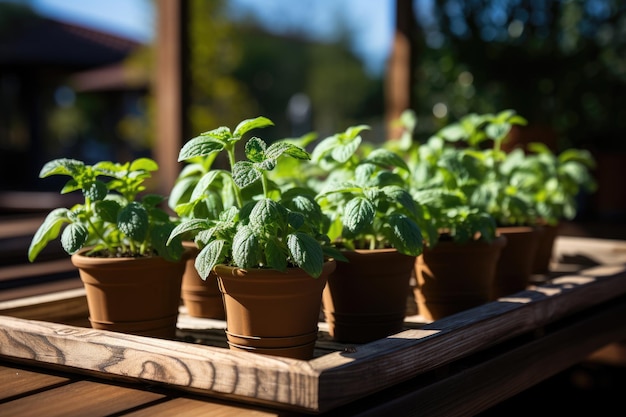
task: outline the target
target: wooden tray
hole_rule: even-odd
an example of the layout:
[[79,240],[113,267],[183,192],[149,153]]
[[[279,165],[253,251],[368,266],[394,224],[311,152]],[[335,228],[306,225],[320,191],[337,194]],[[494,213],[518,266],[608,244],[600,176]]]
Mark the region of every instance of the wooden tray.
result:
[[[622,325],[626,317],[626,242],[581,238],[558,238],[556,250],[560,263],[554,265],[554,275],[533,278],[543,282],[511,296],[431,323],[424,323],[419,316],[407,317],[404,332],[370,343],[350,345],[332,342],[322,321],[314,359],[306,361],[227,350],[223,321],[190,318],[181,308],[177,340],[166,340],[95,330],[88,327],[86,302],[83,289],[0,303],[0,355],[6,359],[68,369],[112,379],[150,382],[209,396],[309,413],[329,411],[392,387],[406,387],[407,381],[428,409],[428,397],[447,395],[440,388],[446,384],[452,389],[463,389],[464,383],[472,392],[455,396],[471,409],[471,401],[485,401],[476,397],[484,383],[501,400],[579,361],[587,355],[611,342],[626,339],[626,328]],[[467,378],[470,368],[481,372],[480,382]],[[578,334],[582,336],[580,342],[570,339]],[[506,382],[498,375],[506,371]],[[542,377],[531,375],[534,368]]]

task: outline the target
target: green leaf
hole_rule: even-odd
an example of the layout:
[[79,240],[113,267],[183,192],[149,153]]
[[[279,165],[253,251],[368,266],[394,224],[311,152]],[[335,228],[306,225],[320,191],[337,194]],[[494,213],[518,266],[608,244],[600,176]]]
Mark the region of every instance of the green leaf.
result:
[[132,162],[129,169],[131,172],[136,171],[142,171],[153,172],[159,169],[157,162],[152,159],[143,157],[145,158],[138,158]]
[[45,248],[50,241],[56,239],[59,235],[63,224],[71,222],[68,217],[69,210],[65,208],[57,208],[48,214],[34,235],[28,251],[28,258],[30,262],[33,262],[41,251]]
[[117,221],[117,225],[120,231],[130,238],[137,241],[143,241],[147,236],[149,225],[149,218],[147,210],[138,202],[132,202],[121,209],[118,215]]
[[258,163],[254,163],[255,168],[261,172],[264,171],[270,171],[274,169],[276,167],[277,163],[276,159],[269,158]]
[[309,235],[301,232],[287,235],[287,244],[292,259],[296,265],[297,265],[310,275],[315,278],[319,277],[323,269],[324,257],[323,251],[319,242]]
[[392,246],[405,255],[416,256],[420,255],[423,250],[423,236],[420,229],[416,223],[405,215],[397,214],[393,214],[388,217],[389,230],[390,232],[387,236],[388,240],[392,243]]
[[354,154],[360,145],[362,140],[360,136],[358,136],[348,141],[344,142],[332,149],[331,154],[332,158],[337,162],[344,163],[348,161]]
[[385,149],[379,148],[374,150],[369,154],[365,160],[367,162],[372,163],[385,168],[393,168],[397,167],[407,171],[409,171],[409,168],[403,158],[399,155],[394,152]]
[[74,159],[60,158],[62,159],[57,159],[47,162],[42,168],[39,175],[40,178],[44,178],[53,175],[67,175],[73,177],[86,170],[85,164],[82,162]]
[[189,201],[194,201],[202,197],[208,189],[212,187],[217,181],[220,177],[225,176],[229,176],[230,174],[228,171],[216,169],[208,172],[201,177],[194,188],[191,196]]
[[302,213],[298,212],[290,211],[288,214],[287,219],[288,223],[292,228],[297,230],[303,226],[305,222],[305,217]]
[[161,195],[157,194],[145,194],[142,198],[142,204],[146,207],[156,207],[158,206],[165,201],[165,197]]
[[209,228],[209,223],[204,219],[186,219],[179,224],[175,226],[171,232],[167,241],[167,244],[171,243],[173,240],[181,235],[188,233],[194,233],[199,230],[204,230]]
[[245,153],[247,158],[251,161],[257,163],[264,161],[267,158],[265,154],[266,146],[265,142],[261,139],[257,137],[253,137],[245,144]]
[[250,227],[244,225],[239,228],[233,238],[232,245],[232,253],[234,264],[242,268],[257,267],[259,264],[262,257],[262,251],[259,244],[258,238]]
[[343,134],[341,134],[342,140],[349,139],[353,139],[357,137],[362,131],[371,129],[369,125],[366,125],[362,124],[364,125],[349,126]]
[[[300,195],[292,199],[285,203],[287,207],[301,214],[306,217],[309,222],[315,224],[321,223],[323,218],[323,214],[319,205],[315,201],[312,197]],[[297,229],[301,226],[293,226]]]
[[233,135],[228,127],[224,126],[220,126],[220,127],[201,133],[201,137],[202,136],[214,139],[221,143],[225,145],[232,139]]
[[275,142],[269,146],[265,152],[266,158],[278,159],[283,153],[297,159],[302,160],[310,160],[310,155],[307,151],[300,147],[290,143],[284,142],[278,141],[280,142]]
[[400,187],[396,186],[385,186],[382,190],[385,195],[389,198],[389,200],[396,203],[405,210],[415,216],[419,215],[417,204],[410,193],[406,190]]
[[106,200],[97,201],[94,206],[94,210],[97,216],[106,222],[115,223],[117,222],[119,211],[120,213],[121,208],[120,204],[116,201],[108,199]]
[[447,141],[456,142],[462,140],[466,137],[466,131],[461,124],[455,123],[442,128],[437,134]]
[[192,177],[188,176],[180,176],[170,191],[168,199],[168,206],[172,209],[176,210],[176,206],[190,202],[191,195],[193,188],[197,182],[197,178]]
[[218,140],[214,138],[206,136],[200,136],[192,139],[184,144],[179,153],[178,162],[184,161],[196,157],[204,157],[220,151],[224,149],[224,144]]
[[261,172],[256,169],[253,163],[246,161],[239,161],[234,165],[232,174],[234,182],[240,187],[243,188],[253,183],[261,178]]
[[266,243],[264,252],[268,267],[280,271],[285,271],[287,267],[287,260],[285,255],[277,239],[271,237]]
[[359,163],[354,170],[354,179],[357,184],[363,187],[368,186],[373,186],[378,185],[372,182],[372,176],[376,173],[378,169],[376,165],[369,163]]
[[270,199],[265,199],[265,198],[258,201],[250,213],[250,224],[256,229],[267,224],[276,223],[280,224],[282,222],[278,203]]
[[227,246],[223,240],[214,240],[204,247],[198,254],[194,263],[195,268],[202,279],[206,280],[210,273],[216,265],[224,260],[224,248]]
[[241,137],[245,134],[253,129],[266,127],[269,126],[273,126],[274,124],[271,120],[262,116],[258,117],[244,120],[237,125],[233,134],[234,137]]
[[336,134],[335,136],[330,136],[324,139],[317,144],[313,150],[312,155],[312,162],[317,163],[328,154],[336,147],[340,144],[339,139]]
[[343,223],[346,229],[355,234],[359,233],[363,229],[371,225],[375,216],[375,209],[371,202],[362,197],[355,197],[346,204]]
[[61,244],[65,251],[69,254],[73,254],[84,246],[89,236],[89,232],[86,227],[79,223],[72,223],[67,226],[63,231],[61,238]]
[[128,164],[124,164],[124,165],[116,163],[112,161],[101,161],[96,163],[93,167],[94,171],[100,174],[105,175],[112,177],[118,177],[118,173],[127,171]]
[[71,179],[67,181],[67,182],[64,186],[60,192],[60,194],[66,194],[77,190],[81,190],[82,188],[81,184],[74,180],[75,179]]
[[83,184],[83,194],[85,198],[90,198],[92,201],[96,201],[104,199],[108,192],[107,187],[105,183],[99,180],[94,180],[96,181],[91,181],[87,183]]
[[180,260],[185,249],[182,244],[182,240],[180,236],[169,238],[174,227],[173,223],[165,223],[154,226],[150,231],[151,238],[154,248],[158,254],[166,260],[171,261],[176,261]]
[[490,124],[486,127],[485,131],[490,138],[497,141],[500,141],[504,139],[511,129],[511,125],[508,123],[503,123],[501,124]]

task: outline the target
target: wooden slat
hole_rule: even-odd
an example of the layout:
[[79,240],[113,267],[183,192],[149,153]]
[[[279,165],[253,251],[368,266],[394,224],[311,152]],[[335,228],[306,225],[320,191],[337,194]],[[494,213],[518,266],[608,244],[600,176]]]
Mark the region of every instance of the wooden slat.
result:
[[0,365],[0,381],[2,381],[2,387],[0,390],[0,400],[5,400],[14,397],[27,394],[48,387],[53,387],[71,381],[66,377],[51,375]]
[[280,411],[254,409],[243,405],[232,405],[200,399],[184,398],[177,398],[169,401],[156,404],[148,408],[143,408],[133,412],[124,415],[127,417],[144,417],[165,416],[188,417],[240,417],[244,416],[249,417],[289,417],[290,414]]
[[84,289],[81,285],[81,288],[30,297],[14,300],[0,302],[0,313],[15,317],[26,318],[32,320],[45,320],[51,322],[61,322],[66,323],[70,320],[88,317],[88,307]]
[[[32,236],[36,231],[45,219],[45,215],[28,215],[30,216],[10,217],[0,217],[0,239],[6,239],[24,236]],[[1,191],[0,196],[0,203],[9,199],[10,198],[1,199],[6,193]]]
[[1,408],[4,416],[15,416],[78,417],[90,416],[91,417],[108,416],[112,414],[148,404],[164,398],[163,394],[97,382],[84,380],[76,382],[4,403]]
[[[31,359],[39,362],[75,367],[112,376],[134,377],[241,401],[311,411],[325,411],[391,386],[527,332],[534,331],[557,320],[626,293],[624,267],[613,267],[603,270],[595,268],[588,272],[607,274],[593,276],[584,271],[576,275],[559,277],[554,283],[522,292],[513,297],[489,304],[425,325],[420,329],[408,330],[393,336],[360,346],[349,346],[349,351],[334,352],[309,361],[304,361],[229,351],[225,349],[167,340],[161,340],[4,316],[0,318],[0,353],[9,357]],[[376,378],[363,378],[375,370]]]
[[65,257],[66,258],[42,262],[5,266],[0,269],[0,281],[7,281],[19,279],[50,275],[64,273],[73,273],[78,275],[76,267],[72,264],[69,256]]
[[49,281],[41,283],[41,282],[31,285],[24,285],[11,288],[7,288],[0,290],[0,302],[29,298],[39,296],[76,289],[82,288],[84,287],[78,275],[70,278]]
[[[535,385],[583,360],[587,355],[610,341],[626,337],[626,327],[622,326],[626,318],[626,303],[621,303],[567,326],[509,350],[498,350],[480,355],[482,360],[461,361],[456,370],[448,370],[448,375],[435,380],[417,378],[397,385],[385,392],[373,395],[362,401],[338,408],[326,415],[330,416],[342,416],[377,417],[382,415],[395,416],[463,417],[477,414]],[[537,415],[541,415],[541,405],[537,404]]]

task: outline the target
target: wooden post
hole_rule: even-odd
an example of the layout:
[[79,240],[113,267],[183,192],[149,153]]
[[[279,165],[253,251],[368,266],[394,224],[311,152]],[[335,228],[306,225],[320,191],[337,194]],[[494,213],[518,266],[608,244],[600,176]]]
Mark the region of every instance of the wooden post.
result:
[[416,51],[415,38],[417,34],[417,28],[412,0],[396,0],[396,23],[391,55],[388,64],[385,83],[386,93],[386,115],[385,117],[389,139],[398,137],[397,130],[392,127],[392,122],[398,118],[405,109],[413,108],[413,99],[412,90],[415,78],[414,74],[415,68]]
[[157,0],[157,29],[156,33],[157,61],[155,93],[156,101],[156,142],[154,151],[155,159],[159,165],[158,182],[157,187],[159,193],[168,195],[179,173],[181,166],[177,161],[177,156],[188,131],[185,110],[188,99],[187,89],[189,88],[188,65],[188,33],[186,25],[189,4],[188,0]]

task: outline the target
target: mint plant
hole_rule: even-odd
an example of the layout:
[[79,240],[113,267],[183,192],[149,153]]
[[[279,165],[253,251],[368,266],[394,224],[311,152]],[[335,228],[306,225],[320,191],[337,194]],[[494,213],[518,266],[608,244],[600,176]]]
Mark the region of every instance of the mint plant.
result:
[[513,125],[524,125],[528,122],[513,110],[505,110],[496,114],[469,114],[458,121],[440,130],[436,135],[454,146],[462,148],[463,155],[474,159],[474,168],[471,172],[474,177],[475,186],[464,190],[470,206],[480,208],[492,215],[499,226],[524,225],[536,225],[539,216],[534,205],[531,191],[528,187],[528,175],[532,175],[523,163],[525,156],[522,149],[508,153],[501,148]]
[[159,205],[165,201],[165,197],[154,194],[147,194],[139,199],[139,195],[146,189],[144,182],[159,167],[153,159],[141,158],[122,164],[104,160],[90,166],[79,160],[62,158],[47,162],[39,173],[40,179],[55,175],[63,175],[71,177],[60,192],[63,194],[81,190],[85,201],[70,208],[58,208],[51,211],[35,233],[28,251],[29,261],[33,262],[49,242],[60,237],[63,248],[69,254],[73,254],[84,247],[91,247],[88,256],[105,257],[136,257],[157,255],[171,261],[179,260],[184,250],[180,239],[168,240],[170,232],[174,229],[177,220],[169,216]]
[[226,152],[230,169],[210,169],[197,183],[188,202],[176,207],[176,212],[183,216],[199,204],[205,203],[215,182],[220,183],[223,209],[216,217],[184,217],[179,225],[171,232],[170,239],[191,234],[200,249],[194,264],[201,278],[206,279],[215,265],[222,263],[243,268],[270,268],[282,271],[289,267],[300,267],[313,277],[319,277],[327,258],[342,259],[341,254],[331,246],[328,237],[322,233],[324,219],[319,207],[312,197],[294,192],[283,192],[268,178],[268,172],[274,170],[282,156],[303,160],[310,159],[310,154],[300,147],[288,142],[278,141],[268,145],[259,137],[251,137],[244,146],[245,160],[236,161],[236,146],[248,132],[255,128],[273,124],[267,117],[242,120],[232,132],[228,127],[218,127],[188,141],[181,149],[178,160],[185,161],[194,158],[205,158],[215,153]]
[[[413,111],[406,110],[398,121],[402,128],[401,137],[386,143],[386,147],[403,156],[409,169],[404,178],[412,197],[423,206],[425,219],[430,225],[429,246],[433,247],[441,240],[463,243],[476,240],[492,241],[496,236],[496,221],[484,208],[472,206],[469,197],[480,184],[484,171],[479,160],[462,147],[453,146],[441,136],[435,135],[422,144],[412,137],[419,121]],[[471,124],[462,130],[474,131]],[[454,135],[454,131],[444,128],[447,134]]]
[[581,191],[592,193],[597,189],[597,184],[591,172],[595,165],[595,160],[588,150],[571,148],[564,150],[558,154],[549,149],[544,143],[534,142],[527,145],[530,152],[525,161],[525,167],[532,175],[532,179],[527,186],[532,190],[533,201],[542,220],[551,225],[555,225],[562,220],[571,220],[577,215],[578,209],[577,197]]
[[408,170],[408,167],[400,156],[386,149],[363,146],[360,133],[370,127],[366,125],[351,126],[344,132],[340,132],[321,141],[312,152],[312,162],[325,171],[327,176],[324,185],[315,198],[330,221],[328,232],[329,238],[337,245],[349,250],[366,249],[394,248],[403,254],[416,256],[422,253],[424,240],[422,230],[430,230],[429,224],[425,219],[423,209],[412,197],[407,188],[404,178],[399,172]]

